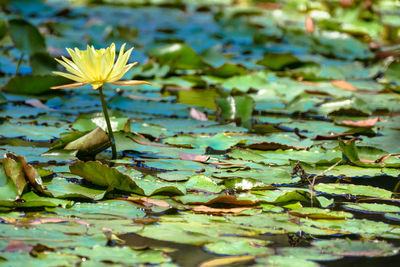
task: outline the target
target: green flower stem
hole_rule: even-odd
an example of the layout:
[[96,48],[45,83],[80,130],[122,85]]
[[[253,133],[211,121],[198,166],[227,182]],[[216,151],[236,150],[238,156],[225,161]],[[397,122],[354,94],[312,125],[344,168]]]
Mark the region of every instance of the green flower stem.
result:
[[24,53],[22,52],[18,61],[17,66],[15,72],[15,76],[17,76],[19,72],[20,66],[24,57]]
[[111,143],[112,153],[112,159],[116,159],[117,152],[116,149],[114,137],[110,121],[107,109],[107,107],[102,90],[102,86],[98,88],[102,105],[103,111],[103,112],[106,122],[108,130],[108,136]]

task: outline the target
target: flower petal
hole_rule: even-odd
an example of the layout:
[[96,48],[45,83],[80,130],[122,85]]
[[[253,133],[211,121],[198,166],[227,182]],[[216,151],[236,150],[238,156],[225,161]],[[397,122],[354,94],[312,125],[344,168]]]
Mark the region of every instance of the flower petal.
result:
[[79,82],[86,82],[86,80],[81,77],[68,73],[60,72],[53,72],[54,74],[59,75],[72,80]]
[[134,80],[129,80],[125,81],[120,81],[112,82],[112,84],[122,86],[126,86],[139,85],[143,84],[152,85],[152,83],[146,81]]
[[72,83],[74,84],[69,84],[58,86],[53,86],[49,88],[51,89],[63,89],[74,88],[83,86],[87,83]]
[[94,90],[95,90],[102,86],[104,83],[102,82],[94,82],[92,83],[91,83],[93,91]]
[[133,48],[125,51],[125,42],[121,47],[115,64],[116,52],[115,44],[113,42],[108,48],[96,49],[92,46],[88,45],[86,50],[72,49],[66,48],[72,60],[62,56],[61,59],[56,59],[58,63],[65,67],[68,73],[62,72],[53,72],[56,74],[78,82],[78,83],[52,87],[55,89],[72,88],[81,86],[85,84],[91,84],[92,88],[96,90],[105,83],[113,83],[117,85],[126,86],[144,84],[152,85],[150,82],[144,81],[137,81],[133,80],[127,81],[118,81],[138,62],[127,64],[132,52]]
[[126,44],[124,43],[121,48],[116,62],[111,72],[107,78],[109,78],[106,80],[115,80],[115,77],[119,76],[120,74],[123,70],[123,68],[126,64],[129,58],[131,52],[133,48],[124,53],[124,49]]
[[110,83],[111,83],[115,81],[117,81],[123,77],[128,70],[138,63],[136,62],[129,64],[124,66],[122,70],[118,73],[117,72],[114,76],[110,76],[108,80],[106,81]]
[[[66,62],[63,62],[67,60],[65,57],[62,57],[64,61],[60,60],[56,58],[55,59],[56,61],[66,68],[66,70],[79,77],[82,77],[82,73],[78,70],[76,69]],[[73,64],[72,61],[71,63]],[[76,65],[75,66],[77,69]]]
[[80,51],[76,48],[74,52],[72,49],[67,48],[67,50],[71,57],[73,61],[82,73],[84,78],[87,80],[93,80],[93,74],[87,69],[82,60],[82,51]]

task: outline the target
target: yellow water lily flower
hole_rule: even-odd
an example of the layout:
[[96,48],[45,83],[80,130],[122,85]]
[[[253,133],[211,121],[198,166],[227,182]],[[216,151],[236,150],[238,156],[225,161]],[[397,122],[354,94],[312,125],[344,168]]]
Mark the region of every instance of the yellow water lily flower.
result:
[[90,83],[92,87],[95,91],[105,83],[111,83],[116,85],[125,86],[144,84],[152,84],[146,81],[128,80],[130,81],[119,81],[127,71],[137,64],[137,62],[127,64],[133,48],[130,49],[124,52],[125,44],[123,44],[119,52],[118,58],[115,62],[115,46],[114,42],[111,46],[105,49],[96,49],[92,46],[88,45],[86,50],[80,50],[77,48],[74,49],[66,48],[72,60],[65,57],[60,60],[56,58],[56,61],[66,68],[70,73],[60,72],[53,72],[53,73],[67,78],[76,81],[76,83],[59,86],[51,87],[51,89],[62,89],[79,87]]

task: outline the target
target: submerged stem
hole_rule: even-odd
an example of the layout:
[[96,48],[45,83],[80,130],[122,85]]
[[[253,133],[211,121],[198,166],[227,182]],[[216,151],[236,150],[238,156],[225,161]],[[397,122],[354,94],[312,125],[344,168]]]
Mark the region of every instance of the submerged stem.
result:
[[103,111],[104,116],[106,121],[108,132],[109,142],[110,140],[112,151],[112,159],[116,159],[116,153],[117,155],[116,149],[114,137],[110,121],[107,109],[107,107],[102,90],[102,86],[98,88],[102,105]]

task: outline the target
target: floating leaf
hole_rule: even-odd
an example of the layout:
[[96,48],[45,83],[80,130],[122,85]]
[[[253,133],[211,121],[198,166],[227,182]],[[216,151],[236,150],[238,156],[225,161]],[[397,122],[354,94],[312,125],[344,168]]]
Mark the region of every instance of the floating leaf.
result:
[[57,69],[57,64],[53,57],[52,57],[46,52],[37,52],[32,55],[31,55],[29,59],[32,70],[32,74],[35,75],[46,75],[51,74],[53,70]]
[[20,51],[26,53],[30,55],[40,52],[46,52],[46,47],[45,40],[36,27],[24,19],[20,19],[12,19],[8,21],[9,33],[14,44]]
[[70,81],[67,79],[59,76],[47,75],[27,75],[23,76],[18,76],[11,78],[3,88],[4,93],[5,92],[17,94],[25,94],[38,95],[50,92],[50,87],[55,86],[62,85],[67,83]]
[[13,181],[10,177],[8,177],[5,171],[4,166],[2,163],[0,166],[0,192],[1,200],[15,200],[16,198],[19,194],[18,189]]
[[127,191],[131,191],[135,192],[138,191],[136,184],[131,177],[120,172],[116,169],[108,166],[97,161],[92,161],[86,162],[78,161],[70,166],[71,173],[78,175],[91,182],[94,184],[107,188],[107,192],[115,188],[120,190]]
[[319,219],[338,220],[342,220],[347,218],[351,218],[354,216],[350,213],[341,211],[331,211],[328,209],[324,209],[314,208],[302,207],[304,208],[294,209],[288,212],[290,213],[290,214],[302,217],[306,217],[312,219]]
[[206,74],[223,78],[228,78],[234,76],[238,76],[247,74],[246,70],[243,66],[235,64],[229,63],[225,63],[220,66],[219,67],[206,72]]
[[393,205],[384,204],[372,203],[358,203],[352,204],[354,203],[349,203],[343,206],[347,209],[349,210],[353,210],[370,213],[381,213],[392,212],[399,213],[400,211],[400,207]]
[[73,141],[65,145],[64,150],[75,150],[79,153],[85,155],[94,155],[104,150],[110,146],[109,138],[105,131],[98,127],[97,128]]
[[252,97],[246,96],[230,96],[226,98],[216,98],[217,108],[217,117],[220,122],[230,122],[234,121],[239,125],[249,129],[251,129],[252,124],[251,120],[253,111],[255,103]]
[[169,257],[166,257],[162,251],[157,250],[141,251],[137,251],[130,247],[117,247],[119,246],[112,247],[108,247],[97,245],[91,248],[83,247],[78,247],[73,250],[68,252],[76,255],[83,256],[87,257],[89,262],[96,265],[100,264],[104,261],[112,262],[116,264],[134,265],[143,264],[158,264],[167,263],[170,261]]
[[[143,177],[141,173],[134,169],[120,166],[116,168],[120,173],[128,176],[137,185],[137,189],[132,191],[137,193],[146,195],[148,196],[163,192],[175,195],[184,195],[186,192],[186,188],[182,184],[166,182],[155,177],[151,175],[147,175]],[[125,189],[119,188],[121,191]]]
[[269,184],[287,184],[299,182],[299,178],[292,178],[290,174],[286,170],[275,168],[267,167],[264,169],[254,169],[246,171],[240,171],[230,172],[214,173],[213,176],[219,178],[250,178],[268,185]]
[[97,188],[90,188],[92,187],[82,185],[82,182],[77,183],[74,181],[67,181],[67,179],[59,177],[55,177],[51,181],[43,183],[47,188],[46,192],[55,198],[70,199],[79,198],[77,199],[99,200],[103,198],[106,194],[106,190]]
[[149,50],[148,52],[150,56],[156,58],[158,62],[162,65],[166,65],[170,66],[171,70],[199,69],[207,66],[207,65],[194,50],[190,47],[186,45],[178,43],[170,44],[157,47]]
[[187,189],[196,190],[206,191],[210,192],[215,193],[221,192],[223,189],[223,187],[219,186],[209,177],[205,175],[195,175],[189,178],[189,180],[185,182],[185,185]]
[[331,240],[324,240],[316,241],[312,242],[313,247],[320,249],[326,253],[330,253],[334,255],[343,256],[354,256],[375,257],[392,256],[397,254],[399,250],[391,244],[384,241],[372,240],[360,240],[338,239]]
[[164,143],[189,147],[210,147],[215,150],[225,150],[237,144],[240,141],[234,139],[224,133],[220,133],[212,136],[187,136],[183,135],[176,137],[171,137],[164,139]]
[[323,183],[321,183],[314,186],[314,189],[317,191],[329,194],[346,195],[361,196],[365,196],[381,198],[390,198],[393,192],[384,189],[371,186],[348,184]]
[[[79,131],[90,131],[95,129],[99,127],[105,131],[107,128],[103,113],[98,112],[100,113],[80,114],[71,127]],[[113,111],[109,114],[111,126],[114,131],[123,131],[128,132],[130,129],[130,120],[128,117],[121,115],[119,112]]]
[[215,259],[204,262],[199,265],[199,267],[211,267],[228,265],[245,262],[248,262],[254,259],[254,256],[237,256],[233,257],[227,257]]
[[239,214],[244,211],[249,210],[251,210],[252,209],[248,207],[228,208],[214,208],[200,205],[200,206],[193,207],[192,210],[197,213],[207,214],[218,215],[230,213],[235,214]]
[[270,243],[268,241],[254,240],[250,240],[235,238],[236,239],[229,240],[229,242],[225,241],[221,241],[213,243],[207,244],[204,247],[207,251],[218,254],[227,255],[265,255],[272,254],[274,250],[264,247]]
[[25,177],[25,173],[23,165],[23,163],[15,154],[11,153],[6,153],[2,161],[5,172],[5,173],[14,183],[18,191],[18,195],[21,196],[28,184]]
[[298,58],[294,56],[290,53],[272,53],[271,52],[264,54],[264,55],[263,59],[259,60],[256,64],[262,65],[272,70],[283,70],[286,68],[295,68],[300,66],[303,64]]

